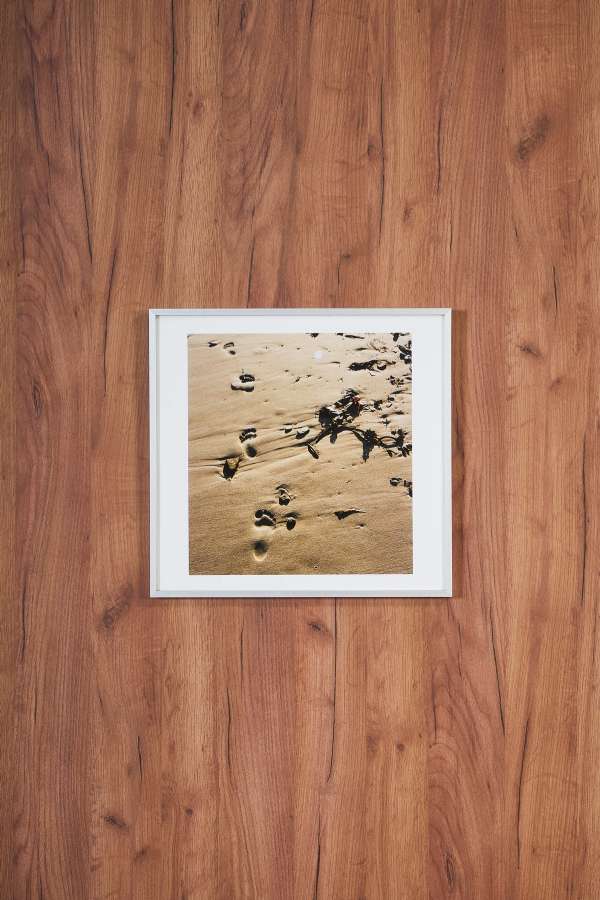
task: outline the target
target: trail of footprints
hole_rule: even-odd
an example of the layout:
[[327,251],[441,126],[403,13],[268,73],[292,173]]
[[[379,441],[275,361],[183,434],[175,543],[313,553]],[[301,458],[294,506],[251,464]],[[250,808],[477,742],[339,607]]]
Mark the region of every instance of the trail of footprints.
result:
[[[282,512],[265,507],[256,510],[254,516],[254,528],[259,529],[275,529],[280,526],[285,526],[287,531],[293,531],[299,518],[299,513],[292,511]],[[287,507],[295,497],[291,494],[287,485],[281,484],[274,489],[280,506]],[[254,542],[254,555],[256,560],[262,560],[268,552],[269,543],[267,539],[261,537]]]
[[[294,511],[284,512],[274,511],[266,506],[255,509],[253,525],[257,529],[275,529],[279,526],[284,526],[288,532],[293,531],[299,518],[299,513]],[[257,430],[255,426],[248,426],[239,431],[239,440],[247,457],[252,458],[256,457],[257,451],[254,442],[257,436]],[[225,459],[222,472],[222,477],[230,481],[238,471],[243,455]],[[280,507],[287,507],[295,498],[286,484],[280,484],[275,487],[275,494]],[[263,560],[269,550],[269,540],[262,536],[254,541],[253,546],[254,557],[258,561]]]
[[[246,393],[253,392],[255,388],[255,376],[249,373],[243,371],[231,381],[231,389],[235,391],[241,391]],[[231,356],[236,356],[235,342],[231,341],[227,341],[222,344],[222,349]],[[212,339],[207,342],[208,348],[214,348],[220,346],[222,342]]]

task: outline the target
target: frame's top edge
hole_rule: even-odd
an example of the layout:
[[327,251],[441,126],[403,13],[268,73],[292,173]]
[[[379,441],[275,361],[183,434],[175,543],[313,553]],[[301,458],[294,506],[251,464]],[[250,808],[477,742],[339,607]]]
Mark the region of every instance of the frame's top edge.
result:
[[266,315],[285,316],[300,315],[304,316],[341,315],[395,315],[393,314],[444,316],[450,315],[453,310],[448,307],[397,307],[355,308],[333,307],[293,308],[257,308],[249,309],[242,307],[238,308],[152,308],[148,310],[150,319],[160,316],[186,316],[190,315],[213,316],[262,316]]

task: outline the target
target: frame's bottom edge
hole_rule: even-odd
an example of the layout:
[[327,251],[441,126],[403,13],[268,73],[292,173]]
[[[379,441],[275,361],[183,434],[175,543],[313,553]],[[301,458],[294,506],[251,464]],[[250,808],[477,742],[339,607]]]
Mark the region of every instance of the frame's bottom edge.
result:
[[452,598],[453,594],[451,589],[437,589],[406,592],[392,591],[379,591],[375,592],[353,591],[330,592],[316,591],[281,591],[277,592],[253,591],[221,591],[217,592],[201,591],[180,591],[154,590],[148,594],[151,599],[201,598],[206,599],[237,598],[241,599],[316,598],[402,598],[407,599]]

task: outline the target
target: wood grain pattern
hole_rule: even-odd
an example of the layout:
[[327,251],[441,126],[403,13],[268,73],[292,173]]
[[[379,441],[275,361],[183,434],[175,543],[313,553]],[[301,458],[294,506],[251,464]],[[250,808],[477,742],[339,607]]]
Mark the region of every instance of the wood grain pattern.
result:
[[[3,827],[0,831],[1,897],[64,900],[88,898],[356,898],[557,898],[592,900],[600,895],[600,718],[598,698],[600,320],[598,242],[599,189],[600,13],[593,0],[426,0],[272,0],[80,0],[7,0],[0,8],[1,81],[0,328],[2,439],[0,443],[2,631],[0,655]],[[455,516],[457,597],[450,601],[149,601],[148,595],[147,307],[231,306],[453,306],[455,314]]]

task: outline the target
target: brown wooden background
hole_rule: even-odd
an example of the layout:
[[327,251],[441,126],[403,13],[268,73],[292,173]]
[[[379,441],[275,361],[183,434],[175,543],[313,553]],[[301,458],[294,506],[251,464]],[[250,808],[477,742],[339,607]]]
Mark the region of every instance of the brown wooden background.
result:
[[[600,896],[599,521],[599,414],[600,6],[593,0],[96,0],[6,0],[1,4],[2,300],[0,329],[2,669],[2,897],[43,900],[241,898],[361,898],[596,898]],[[456,421],[457,597],[452,601],[148,601],[147,318],[148,306],[453,306],[456,316]]]

